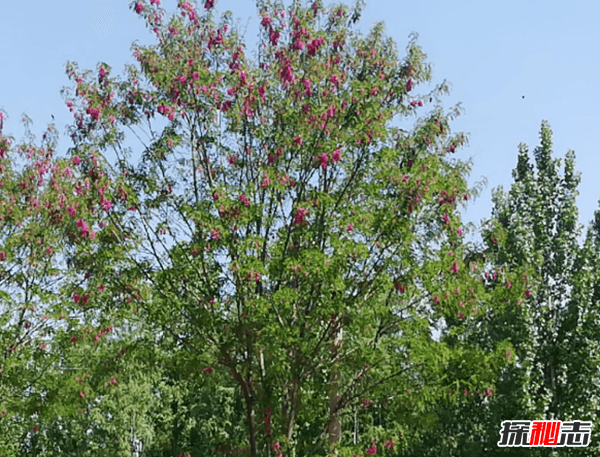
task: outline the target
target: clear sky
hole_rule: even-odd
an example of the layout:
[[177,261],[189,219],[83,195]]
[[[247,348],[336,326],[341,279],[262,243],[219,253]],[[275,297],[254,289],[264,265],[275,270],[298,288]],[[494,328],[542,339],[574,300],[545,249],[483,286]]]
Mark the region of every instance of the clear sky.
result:
[[[460,101],[465,111],[451,126],[470,135],[470,143],[456,155],[464,159],[473,158],[472,183],[484,176],[489,184],[480,198],[469,206],[465,219],[477,223],[491,214],[491,190],[501,184],[506,190],[511,182],[519,142],[528,143],[531,153],[538,144],[541,120],[548,120],[554,133],[554,153],[562,158],[569,148],[576,151],[578,169],[582,174],[578,203],[581,223],[587,224],[596,208],[600,192],[600,146],[596,140],[600,122],[600,2],[596,0],[443,1],[368,0],[361,24],[365,32],[377,21],[385,21],[387,33],[397,42],[402,58],[411,32],[419,33],[419,42],[433,67],[433,83],[440,83],[445,79],[451,84],[451,94],[443,99],[446,109]],[[68,82],[64,69],[66,60],[77,61],[82,69],[95,69],[98,62],[107,62],[120,75],[126,63],[134,63],[130,46],[137,38],[143,45],[155,42],[152,35],[133,11],[128,0],[63,0],[27,2],[0,0],[0,108],[10,115],[4,131],[21,138],[20,114],[25,113],[33,120],[33,132],[40,135],[54,115],[57,128],[63,133],[71,118],[59,92]],[[216,0],[217,11],[231,10],[247,30],[248,42],[256,44],[257,28],[256,11],[253,0]],[[173,11],[177,0],[162,0],[162,6]],[[65,135],[59,146],[64,150],[71,145]]]

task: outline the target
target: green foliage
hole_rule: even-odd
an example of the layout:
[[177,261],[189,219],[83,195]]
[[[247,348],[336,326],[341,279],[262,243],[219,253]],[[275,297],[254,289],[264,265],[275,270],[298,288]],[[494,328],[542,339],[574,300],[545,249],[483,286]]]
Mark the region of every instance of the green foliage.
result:
[[[486,250],[472,253],[464,241],[459,208],[475,190],[466,186],[470,165],[450,157],[467,139],[449,128],[458,108],[444,113],[440,99],[446,85],[419,92],[416,87],[431,82],[431,68],[413,36],[402,59],[380,23],[364,36],[355,27],[363,6],[284,5],[259,1],[261,45],[253,60],[228,14],[216,21],[210,0],[201,12],[185,0],[171,16],[156,1],[131,3],[158,39],[156,46],[133,46],[138,65],[129,66],[122,80],[103,62],[96,71],[80,71],[74,63],[66,66],[74,87],[63,91],[75,118],[69,159],[52,157],[51,145],[19,146],[26,158],[19,169],[9,137],[0,137],[0,225],[0,341],[5,351],[0,367],[0,455],[130,456],[279,455],[467,455],[494,454],[501,419],[551,417],[595,420],[596,397],[588,395],[597,379],[598,321],[594,305],[600,294],[594,263],[600,246],[600,214],[580,248],[575,200],[578,181],[571,152],[566,156],[564,177],[559,176],[559,161],[551,158],[551,134],[543,123],[541,147],[535,150],[537,173],[522,146],[510,193],[495,192],[493,217],[484,231]],[[417,118],[409,132],[396,127],[410,116]]]

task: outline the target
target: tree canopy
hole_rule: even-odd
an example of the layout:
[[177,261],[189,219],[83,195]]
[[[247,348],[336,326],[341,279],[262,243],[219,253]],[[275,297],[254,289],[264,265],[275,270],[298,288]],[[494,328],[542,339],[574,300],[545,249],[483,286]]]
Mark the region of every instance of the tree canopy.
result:
[[66,71],[72,85],[63,91],[74,120],[69,132],[73,145],[62,157],[56,154],[55,128],[51,125],[38,146],[32,136],[20,144],[4,134],[0,138],[0,338],[5,358],[0,363],[0,455],[155,456],[247,455],[254,456],[493,454],[502,419],[595,419],[590,393],[597,378],[597,354],[582,348],[598,344],[596,321],[598,230],[595,223],[581,248],[578,241],[574,155],[566,155],[564,179],[559,176],[547,124],[542,124],[542,146],[536,150],[536,175],[522,146],[510,193],[496,192],[492,218],[482,233],[486,246],[475,248],[467,242],[460,210],[478,190],[467,187],[470,165],[452,156],[468,139],[450,128],[459,106],[445,111],[440,97],[448,91],[445,83],[431,87],[432,69],[413,35],[402,57],[380,23],[363,35],[357,28],[363,6],[259,2],[260,42],[253,58],[228,11],[217,19],[212,0],[198,6],[183,0],[172,14],[152,0],[130,5],[157,38],[154,46],[133,45],[134,63],[119,78],[106,62],[89,71],[67,62]]

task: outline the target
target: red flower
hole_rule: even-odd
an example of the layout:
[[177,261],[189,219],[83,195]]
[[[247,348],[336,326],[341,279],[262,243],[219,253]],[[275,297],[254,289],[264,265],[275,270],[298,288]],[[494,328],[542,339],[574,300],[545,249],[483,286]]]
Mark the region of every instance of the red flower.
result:
[[370,455],[375,455],[377,452],[377,446],[374,444],[372,444],[367,450],[367,454]]
[[207,0],[204,5],[204,8],[207,10],[209,10],[213,8],[214,6],[214,0]]
[[142,13],[144,9],[144,5],[140,2],[138,2],[135,6],[135,11],[137,14],[141,14]]
[[81,229],[81,234],[84,238],[91,233],[88,225],[83,219],[79,219],[77,222],[76,226]]
[[239,200],[241,202],[246,206],[248,207],[249,206],[249,202],[248,198],[244,195],[240,195]]
[[341,160],[341,151],[340,149],[336,149],[332,154],[332,162],[336,163],[337,162]]
[[299,208],[295,216],[295,223],[298,224],[304,224],[305,222],[305,217],[308,213],[308,210],[305,208]]
[[531,291],[527,289],[525,292],[525,295],[528,299],[531,295]]
[[275,442],[277,443],[274,443],[273,448],[275,451],[279,451],[281,448],[281,446],[279,442]]
[[6,254],[3,250],[1,253],[0,251],[0,261],[4,261],[6,258]]
[[455,262],[453,262],[452,267],[452,273],[455,274],[459,271],[459,268],[457,263]]
[[322,169],[325,170],[327,169],[328,157],[327,153],[323,153],[319,158],[321,166]]

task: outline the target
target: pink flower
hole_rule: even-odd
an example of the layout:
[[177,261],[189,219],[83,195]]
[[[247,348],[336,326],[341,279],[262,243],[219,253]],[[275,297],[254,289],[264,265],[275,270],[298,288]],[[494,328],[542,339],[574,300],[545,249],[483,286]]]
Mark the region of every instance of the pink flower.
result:
[[279,442],[275,442],[277,443],[274,443],[273,448],[275,451],[279,451],[281,448],[281,446]]
[[100,118],[101,111],[97,108],[88,108],[86,111],[87,113],[91,115],[92,119],[97,120]]
[[2,251],[1,253],[0,251],[0,261],[4,261],[6,258],[6,252]]
[[207,0],[204,5],[204,8],[207,10],[212,9],[214,6],[214,0]]
[[138,2],[135,6],[135,11],[137,14],[141,14],[142,13],[144,9],[144,5],[140,2]]
[[440,304],[440,301],[439,297],[435,296],[434,295],[433,300],[435,304]]
[[349,231],[352,231],[353,229],[353,224],[350,223],[347,227],[348,232]]
[[273,46],[276,46],[278,43],[280,37],[280,33],[276,31],[271,31],[269,37],[271,42]]
[[292,83],[295,81],[295,77],[293,68],[289,63],[281,70],[280,74],[281,78],[286,82]]
[[210,234],[212,239],[215,240],[219,240],[220,236],[220,234],[219,232],[215,230],[211,230]]
[[305,224],[305,217],[308,213],[308,210],[305,208],[299,208],[295,216],[295,223],[298,224]]
[[178,78],[178,79],[181,84],[185,84],[187,80],[186,76],[183,75]]
[[240,195],[239,200],[241,202],[246,206],[248,207],[249,205],[249,199],[244,195]]
[[527,289],[525,292],[525,295],[528,299],[531,295],[531,291]]
[[100,205],[104,208],[104,210],[108,212],[112,205],[112,201],[108,200],[103,196],[102,196],[100,201]]
[[323,153],[319,158],[321,166],[322,169],[325,170],[327,169],[328,157],[327,153]]
[[77,165],[77,166],[81,164],[81,158],[80,160],[79,156],[75,156],[72,158],[72,162],[76,165]]
[[340,161],[341,159],[341,149],[336,149],[332,154],[332,162],[336,163]]
[[90,234],[90,230],[88,225],[83,219],[79,219],[77,222],[76,226],[81,229],[81,233],[82,237],[85,237]]
[[261,188],[265,188],[268,187],[271,181],[269,177],[265,174],[263,177],[263,180],[261,184]]
[[158,7],[160,4],[160,0],[150,0],[151,5],[152,4],[156,4]]
[[264,16],[261,21],[261,25],[265,28],[269,28],[270,29],[273,21],[271,17],[267,16]]
[[412,89],[412,83],[411,79],[408,79],[406,86],[406,92],[410,92]]
[[459,271],[459,269],[458,265],[456,261],[454,261],[452,265],[452,273],[455,274]]
[[377,446],[374,444],[372,444],[367,450],[367,454],[370,455],[375,455],[377,452]]
[[79,393],[79,397],[82,399],[86,398],[85,397],[85,396],[84,392],[80,391]]
[[198,72],[194,72],[192,73],[192,77],[194,80],[198,80],[199,78],[199,74]]

